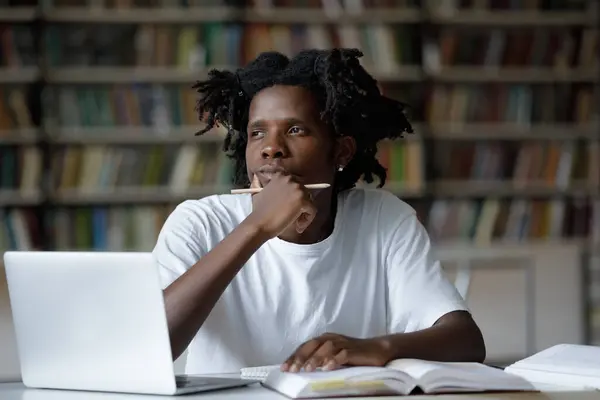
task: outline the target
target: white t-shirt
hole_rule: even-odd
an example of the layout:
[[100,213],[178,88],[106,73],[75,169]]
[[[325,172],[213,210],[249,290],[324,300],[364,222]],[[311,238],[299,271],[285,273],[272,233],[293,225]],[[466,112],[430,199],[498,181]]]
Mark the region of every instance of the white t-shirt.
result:
[[[463,300],[453,285],[444,278],[439,263],[433,258],[428,235],[418,220],[414,209],[393,195],[383,190],[351,189],[340,194],[333,234],[317,244],[301,245],[274,238],[265,243],[249,260],[226,289],[188,348],[186,373],[193,374],[225,372],[238,372],[241,367],[280,364],[302,343],[327,331],[360,338],[420,330],[431,326],[446,313],[456,310],[467,310]],[[252,212],[251,195],[214,195],[198,200],[189,200],[180,204],[167,219],[161,231],[153,253],[160,269],[163,288],[169,285],[221,241]]]

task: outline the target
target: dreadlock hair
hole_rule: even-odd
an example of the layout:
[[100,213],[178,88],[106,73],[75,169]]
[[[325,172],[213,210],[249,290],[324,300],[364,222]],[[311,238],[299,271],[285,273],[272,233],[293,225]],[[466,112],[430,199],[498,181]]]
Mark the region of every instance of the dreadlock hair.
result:
[[379,187],[383,186],[387,177],[386,170],[376,159],[377,145],[380,140],[402,138],[404,132],[413,133],[412,128],[404,113],[406,105],[381,94],[376,81],[360,64],[359,59],[364,54],[356,49],[302,50],[293,59],[277,52],[264,52],[246,66],[235,71],[211,70],[206,81],[197,81],[193,87],[200,95],[196,105],[200,119],[206,121],[206,127],[195,134],[200,136],[218,124],[227,128],[223,149],[234,162],[234,185],[249,186],[245,157],[245,150],[248,139],[246,130],[250,103],[253,97],[263,89],[276,85],[301,86],[311,91],[317,100],[322,119],[336,136],[352,136],[356,142],[356,153],[343,170],[336,173],[334,191],[339,192],[353,187],[362,175],[367,184],[373,182],[373,174],[380,179]]

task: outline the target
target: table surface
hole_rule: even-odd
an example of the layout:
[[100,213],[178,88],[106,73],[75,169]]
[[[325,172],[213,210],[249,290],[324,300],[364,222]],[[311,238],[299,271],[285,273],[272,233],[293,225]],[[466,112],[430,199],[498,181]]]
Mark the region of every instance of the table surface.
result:
[[[2,383],[0,387],[0,399],[5,400],[157,400],[171,396],[140,395],[76,391],[29,389],[25,388],[21,383]],[[440,395],[430,396],[424,395],[410,396],[411,400],[456,400],[460,399],[475,400],[600,400],[600,391],[570,391],[566,389],[555,388],[550,391],[530,393],[500,393],[453,395]],[[288,400],[288,398],[263,387],[257,383],[246,387],[229,389],[179,396],[174,397],[184,400]],[[405,399],[401,396],[386,396],[384,397],[369,397],[369,399]],[[352,400],[368,399],[366,397],[353,397]]]

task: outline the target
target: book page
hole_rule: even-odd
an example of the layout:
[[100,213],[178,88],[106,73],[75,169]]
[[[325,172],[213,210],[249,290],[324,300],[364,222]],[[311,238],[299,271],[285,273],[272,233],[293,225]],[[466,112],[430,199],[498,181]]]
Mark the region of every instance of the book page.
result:
[[577,375],[600,376],[600,347],[579,345],[570,345],[564,344],[551,347],[516,363],[508,368],[507,371],[512,367],[522,368],[553,372],[560,372]]
[[298,375],[311,382],[317,381],[334,380],[349,380],[386,379],[401,379],[405,375],[398,371],[390,370],[386,368],[376,367],[347,367],[329,371],[299,372],[294,374]]
[[435,376],[442,375],[449,378],[470,375],[497,376],[496,371],[503,372],[479,363],[459,362],[440,362],[412,359],[399,359],[386,364],[388,368],[405,372],[417,381],[424,379],[425,376],[434,374]]
[[394,360],[388,363],[386,367],[392,369],[402,371],[411,376],[414,380],[418,381],[422,379],[425,375],[441,367],[437,363],[413,359],[397,359],[399,360]]
[[507,373],[502,370],[478,363],[462,362],[438,362],[410,359],[399,359],[389,363],[388,368],[404,371],[414,379],[425,392],[445,392],[500,390],[531,390],[531,385],[521,378]]
[[403,372],[386,368],[374,367],[345,367],[338,370],[289,373],[275,370],[270,372],[262,385],[266,386],[293,398],[302,397],[311,397],[315,394],[326,397],[335,396],[345,396],[387,394],[408,394],[415,386],[413,380]]

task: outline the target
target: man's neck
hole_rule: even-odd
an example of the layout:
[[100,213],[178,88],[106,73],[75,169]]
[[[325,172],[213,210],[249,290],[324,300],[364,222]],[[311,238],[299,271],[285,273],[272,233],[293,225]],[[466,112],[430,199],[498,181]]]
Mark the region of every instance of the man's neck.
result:
[[315,218],[305,231],[300,234],[296,231],[296,224],[291,224],[282,234],[278,235],[278,238],[285,241],[298,244],[313,244],[323,240],[332,234],[336,215],[337,205],[337,198],[333,196],[332,190],[321,191],[315,198],[314,201],[317,211]]

